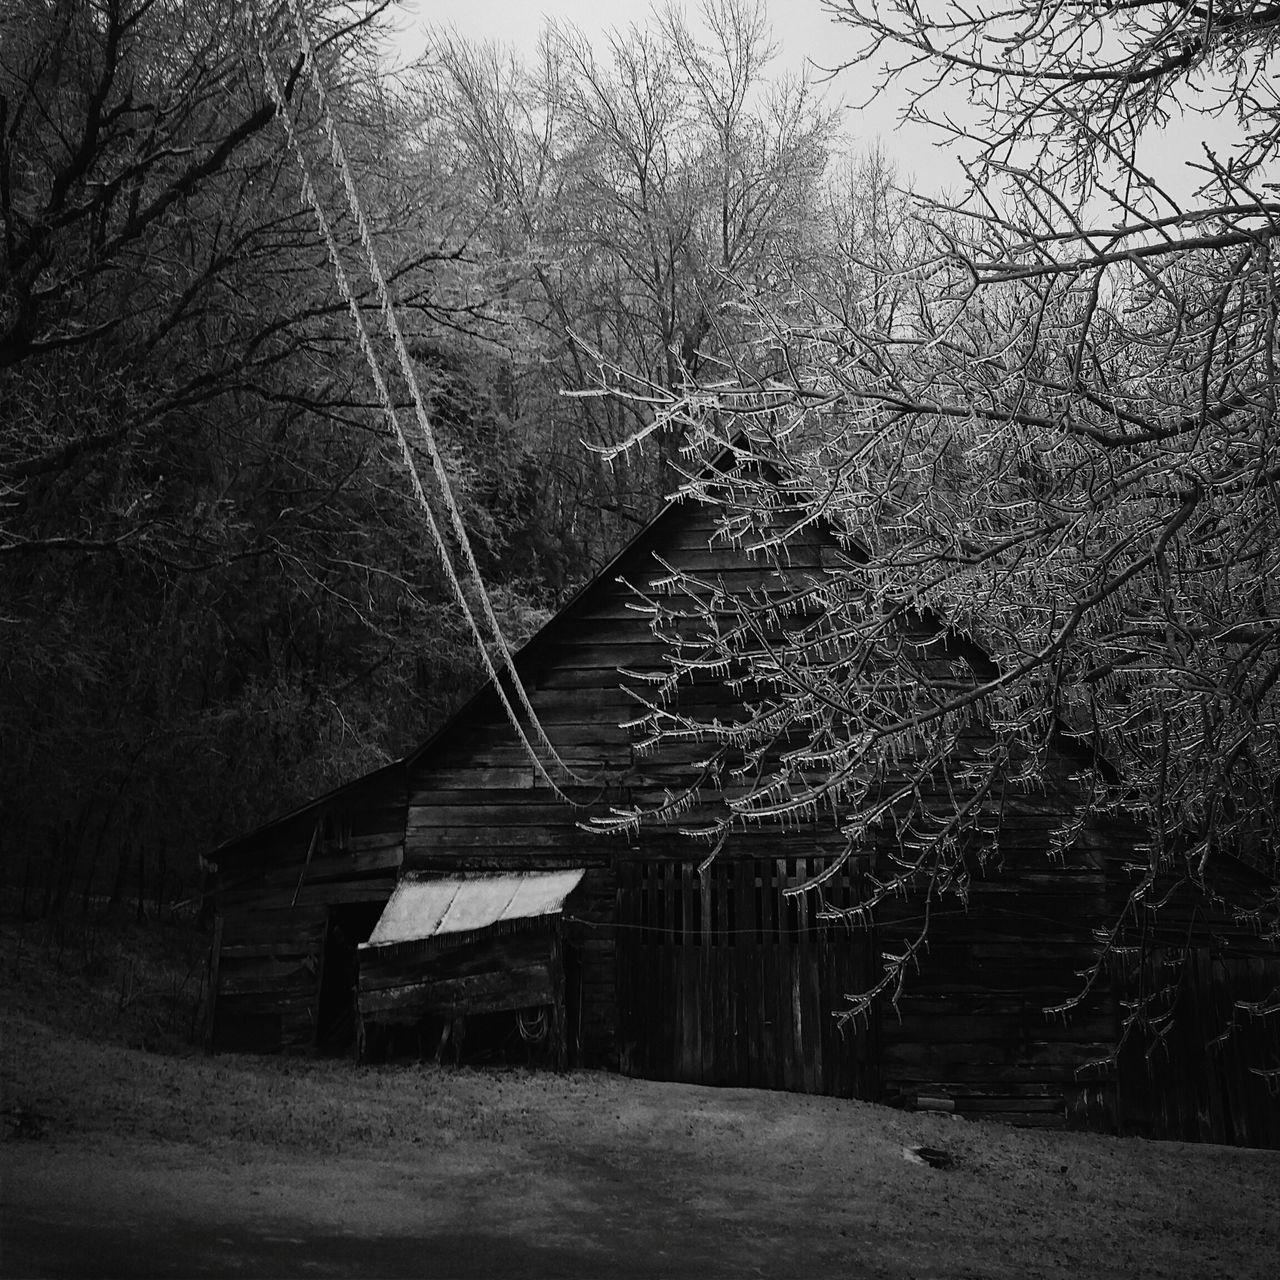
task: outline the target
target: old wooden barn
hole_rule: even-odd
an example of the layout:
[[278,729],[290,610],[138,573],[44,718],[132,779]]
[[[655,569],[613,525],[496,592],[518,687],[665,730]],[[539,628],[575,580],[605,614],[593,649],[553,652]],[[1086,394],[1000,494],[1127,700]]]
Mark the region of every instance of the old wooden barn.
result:
[[[1280,1065],[1278,1033],[1254,1025],[1206,1050],[1238,1015],[1237,1001],[1263,998],[1280,980],[1276,947],[1176,902],[1131,941],[1134,949],[1066,1015],[1044,1013],[1075,995],[1096,954],[1095,924],[1127,896],[1135,829],[1086,829],[1064,860],[1052,855],[1049,836],[1066,808],[1081,746],[1062,736],[1055,786],[1006,800],[993,835],[999,854],[972,888],[968,908],[936,912],[916,976],[895,1008],[883,1001],[856,1027],[840,1031],[832,1016],[845,995],[872,983],[882,955],[913,935],[923,905],[906,900],[866,930],[821,917],[814,897],[782,897],[828,864],[843,843],[833,819],[737,831],[703,876],[697,871],[707,849],[660,825],[608,837],[584,829],[584,820],[617,804],[657,803],[698,776],[697,744],[642,750],[631,722],[645,673],[665,671],[667,646],[636,597],[675,565],[693,572],[708,592],[786,591],[798,581],[849,570],[849,556],[817,525],[786,541],[785,556],[755,556],[721,539],[715,511],[694,501],[675,501],[524,647],[515,660],[537,713],[561,756],[592,782],[571,792],[581,808],[566,806],[536,774],[489,686],[413,754],[213,853],[217,917],[209,1033],[214,1048],[345,1048],[389,1026],[466,1016],[468,988],[477,993],[474,1014],[509,1021],[550,1009],[556,1058],[651,1078],[813,1092],[908,1104],[934,1098],[964,1114],[1181,1138],[1280,1146],[1280,1103],[1250,1064]],[[395,933],[395,952],[361,959],[397,884],[486,882],[476,899],[494,900],[526,874],[575,873],[567,898],[503,932],[485,918],[468,954],[411,925]],[[1132,1044],[1111,1064],[1125,1001],[1163,979],[1173,958],[1183,958],[1174,1031],[1159,1044]],[[724,680],[710,676],[681,691],[682,710],[731,717],[742,700]],[[830,907],[854,906],[878,856],[873,848],[824,885]],[[944,637],[935,643],[936,662],[955,662]],[[467,954],[484,958],[486,975],[465,969]],[[494,975],[505,965],[522,973],[508,982]]]

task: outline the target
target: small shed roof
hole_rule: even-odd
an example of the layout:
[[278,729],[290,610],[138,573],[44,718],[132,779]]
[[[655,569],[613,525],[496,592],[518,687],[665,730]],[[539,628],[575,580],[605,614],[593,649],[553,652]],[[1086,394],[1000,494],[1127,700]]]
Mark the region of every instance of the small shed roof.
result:
[[412,941],[483,928],[496,923],[557,913],[584,874],[583,868],[549,872],[527,872],[460,878],[406,878],[396,887],[365,947]]

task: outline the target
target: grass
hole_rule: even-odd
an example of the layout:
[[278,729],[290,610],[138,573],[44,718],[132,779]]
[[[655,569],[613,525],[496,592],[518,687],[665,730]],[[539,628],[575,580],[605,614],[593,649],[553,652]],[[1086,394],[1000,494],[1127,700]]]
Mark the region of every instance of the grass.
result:
[[[459,1274],[564,1274],[558,1261],[530,1271],[526,1245],[546,1241],[582,1264],[574,1274],[656,1275],[644,1260],[664,1258],[661,1274],[735,1278],[743,1274],[978,1277],[1268,1277],[1280,1252],[1280,1153],[1005,1128],[838,1099],[639,1081],[605,1073],[355,1065],[348,1059],[202,1054],[189,1042],[198,1014],[206,942],[188,923],[85,922],[59,931],[10,919],[0,924],[0,1077],[12,1136],[44,1139],[7,1144],[13,1191],[32,1221],[133,1221],[142,1213],[157,1240],[180,1218],[189,1221],[197,1249],[237,1222],[249,1231],[269,1205],[277,1234],[418,1242],[454,1238],[464,1261],[479,1240],[507,1242],[508,1270],[462,1269]],[[420,1273],[421,1253],[409,1249],[404,1265],[364,1249],[365,1274]],[[938,1170],[903,1158],[911,1146],[944,1150],[951,1166]]]
[[180,1055],[195,1052],[207,979],[209,940],[190,915],[138,922],[133,915],[94,915],[55,920],[22,920],[6,903],[0,906],[0,998],[6,1011],[91,1040]]

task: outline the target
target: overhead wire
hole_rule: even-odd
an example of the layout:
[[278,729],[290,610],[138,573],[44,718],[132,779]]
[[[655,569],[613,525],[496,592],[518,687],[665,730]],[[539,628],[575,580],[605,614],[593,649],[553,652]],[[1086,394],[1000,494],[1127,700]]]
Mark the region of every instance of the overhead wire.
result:
[[[441,497],[505,671],[536,740],[565,778],[580,785],[598,785],[599,780],[577,774],[561,757],[547,735],[518,672],[482,576],[443,461],[373,242],[355,182],[329,106],[308,24],[298,0],[289,0],[302,58],[309,68],[329,146],[331,162],[342,184],[365,253],[366,265],[414,410]],[[333,267],[336,283],[347,305],[381,405],[398,444],[413,493],[437,549],[445,576],[478,646],[482,662],[507,717],[536,770],[560,799],[574,808],[586,807],[567,793],[547,769],[510,700],[456,568],[450,550],[428,498],[413,451],[387,387],[375,349],[344,266],[341,254],[285,97],[271,62],[257,0],[250,0],[249,15],[254,43],[268,92],[300,169],[303,200],[310,204]]]

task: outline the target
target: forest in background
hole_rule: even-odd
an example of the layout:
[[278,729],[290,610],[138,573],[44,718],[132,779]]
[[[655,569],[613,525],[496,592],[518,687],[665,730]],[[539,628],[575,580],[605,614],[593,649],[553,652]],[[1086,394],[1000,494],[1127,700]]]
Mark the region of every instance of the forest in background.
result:
[[[0,732],[4,876],[39,914],[100,900],[171,900],[195,889],[199,856],[228,837],[403,753],[438,724],[479,679],[480,665],[416,508],[263,76],[262,57],[273,65],[372,331],[377,307],[372,281],[356,272],[357,232],[331,166],[288,5],[254,7],[243,0],[5,0],[0,6]],[[675,431],[655,450],[608,464],[599,452],[653,421],[630,397],[578,396],[620,376],[668,391],[706,374],[744,334],[731,312],[739,283],[765,289],[780,267],[838,276],[843,248],[886,212],[853,195],[869,178],[887,201],[889,176],[879,160],[847,161],[832,113],[803,81],[774,75],[764,10],[736,3],[714,9],[701,29],[674,11],[595,50],[576,32],[549,26],[534,58],[437,34],[418,64],[390,75],[380,57],[387,4],[310,4],[321,71],[465,521],[509,641],[516,644],[648,520],[674,485]]]

